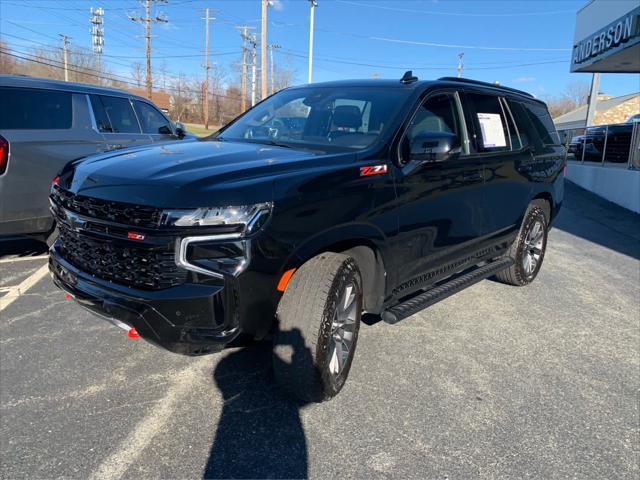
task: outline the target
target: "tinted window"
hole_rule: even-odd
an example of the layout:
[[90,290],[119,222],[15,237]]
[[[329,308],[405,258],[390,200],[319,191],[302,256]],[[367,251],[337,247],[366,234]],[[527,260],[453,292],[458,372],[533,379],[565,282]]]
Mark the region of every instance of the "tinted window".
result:
[[23,89],[17,88],[0,88],[0,129],[69,129],[72,125],[72,93],[49,90]]
[[516,124],[523,147],[530,145],[531,141],[531,136],[535,135],[532,131],[533,127],[529,119],[527,112],[522,103],[509,99],[508,98],[507,102]]
[[167,119],[154,107],[144,102],[138,101],[134,101],[135,108],[143,133],[156,134],[162,134],[169,135],[173,133],[170,125]]
[[504,113],[498,97],[490,95],[478,94],[469,93],[465,97],[471,111],[472,121],[475,127],[475,133],[476,147],[479,152],[490,152],[508,150],[511,148],[509,131]]
[[511,145],[513,150],[519,149],[523,147],[519,136],[519,132],[516,126],[511,112],[506,104],[506,100],[503,98],[501,100],[504,111],[506,116],[507,122],[508,131],[509,131]]
[[97,129],[102,132],[112,133],[112,127],[103,105],[99,97],[91,94],[90,98],[96,123]]
[[392,125],[398,111],[409,92],[396,89],[361,87],[307,87],[281,91],[263,102],[224,129],[220,135],[222,139],[262,143],[279,142],[287,145],[327,150],[361,149],[370,145],[386,132],[388,126]]
[[552,144],[559,144],[560,142],[558,135],[552,120],[546,108],[541,105],[529,103],[523,103],[524,106],[531,122],[534,128],[538,134],[543,144],[547,145]]
[[103,132],[118,133],[141,133],[139,125],[132,108],[129,99],[124,98],[98,95],[100,96],[92,96],[92,103],[94,106],[94,112],[98,129]]
[[457,142],[453,147],[461,147],[461,140],[460,123],[454,98],[451,94],[442,94],[430,98],[420,106],[408,128],[407,136],[410,141],[418,134],[433,132],[444,132],[456,134]]

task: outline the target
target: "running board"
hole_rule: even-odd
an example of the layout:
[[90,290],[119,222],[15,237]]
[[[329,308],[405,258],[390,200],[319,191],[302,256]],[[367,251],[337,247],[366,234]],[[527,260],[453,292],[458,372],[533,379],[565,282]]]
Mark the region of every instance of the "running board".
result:
[[390,324],[394,324],[478,282],[504,269],[509,267],[515,262],[510,256],[505,258],[486,264],[416,296],[403,303],[399,304],[384,311],[382,315],[383,321]]

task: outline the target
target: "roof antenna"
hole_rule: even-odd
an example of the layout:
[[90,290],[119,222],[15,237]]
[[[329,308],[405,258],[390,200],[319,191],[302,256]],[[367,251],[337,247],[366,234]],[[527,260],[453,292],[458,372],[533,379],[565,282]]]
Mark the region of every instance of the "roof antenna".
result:
[[412,83],[418,81],[418,77],[413,75],[412,71],[408,69],[404,74],[400,81],[403,84],[407,84]]

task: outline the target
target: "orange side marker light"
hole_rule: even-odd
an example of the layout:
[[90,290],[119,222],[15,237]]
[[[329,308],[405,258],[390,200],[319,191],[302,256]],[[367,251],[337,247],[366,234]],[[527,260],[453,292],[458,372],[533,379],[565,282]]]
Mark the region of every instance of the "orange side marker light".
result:
[[277,290],[281,292],[284,292],[292,276],[296,270],[295,268],[286,271],[282,276],[277,286]]

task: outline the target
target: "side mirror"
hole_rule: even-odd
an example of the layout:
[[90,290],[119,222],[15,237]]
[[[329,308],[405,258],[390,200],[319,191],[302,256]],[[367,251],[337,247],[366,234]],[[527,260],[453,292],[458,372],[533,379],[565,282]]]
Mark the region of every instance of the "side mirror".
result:
[[175,125],[175,132],[177,136],[181,139],[185,137],[187,133],[186,130],[185,126],[180,122],[175,122],[174,127]]
[[411,142],[409,160],[432,162],[436,162],[448,159],[455,151],[455,146],[459,143],[456,135],[452,133],[429,131],[418,133]]

